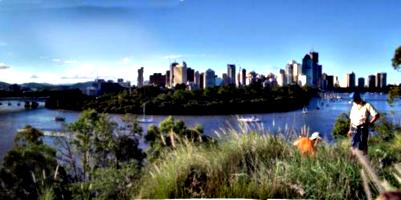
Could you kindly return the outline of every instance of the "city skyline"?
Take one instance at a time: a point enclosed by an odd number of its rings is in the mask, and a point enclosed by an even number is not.
[[[391,68],[391,59],[396,48],[400,43],[401,27],[396,27],[397,19],[401,18],[401,1],[388,1],[384,3],[376,1],[339,1],[322,3],[316,0],[281,2],[283,1],[199,1],[185,0],[149,1],[139,0],[134,2],[125,0],[109,1],[105,0],[93,1],[76,0],[72,1],[61,0],[56,2],[47,0],[41,0],[32,2],[20,0],[2,0],[0,6],[0,81],[11,83],[33,82],[68,83],[88,81],[98,77],[109,79],[123,78],[136,84],[137,70],[143,66],[146,81],[152,73],[164,73],[173,61],[181,62],[186,61],[189,67],[204,72],[209,68],[219,75],[227,71],[227,64],[235,64],[238,70],[242,68],[264,74],[273,73],[277,75],[292,60],[302,63],[303,56],[311,50],[319,52],[319,64],[323,65],[324,73],[337,76],[343,81],[347,73],[356,72],[356,78],[363,77],[367,80],[368,76],[380,72],[387,72],[387,84],[400,84],[399,73]],[[338,10],[342,11],[340,16]]]

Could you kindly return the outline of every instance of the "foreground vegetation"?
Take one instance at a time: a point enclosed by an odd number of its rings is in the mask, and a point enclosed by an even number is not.
[[[35,128],[29,126],[17,134],[14,147],[4,158],[0,171],[0,199],[114,199],[159,198],[229,197],[236,198],[301,198],[324,199],[364,199],[366,196],[360,172],[362,166],[350,155],[348,139],[338,139],[334,145],[319,143],[317,156],[313,157],[302,157],[291,144],[292,138],[276,133],[267,133],[262,130],[250,130],[246,128],[241,131],[229,130],[222,131],[217,138],[211,138],[204,135],[202,126],[188,127],[182,121],[169,117],[158,126],[150,126],[145,135],[134,118],[129,115],[123,117],[128,129],[122,130],[104,114],[100,114],[93,110],[83,112],[77,121],[69,125],[70,134],[59,140],[57,152],[43,142],[43,134]],[[383,120],[377,127],[378,134],[370,139],[369,155],[373,167],[381,177],[397,188],[401,187],[397,180],[394,164],[401,162],[401,128]],[[149,145],[144,153],[139,147],[141,137]],[[372,193],[377,196],[380,192],[371,185]],[[338,134],[346,134],[339,129]]]

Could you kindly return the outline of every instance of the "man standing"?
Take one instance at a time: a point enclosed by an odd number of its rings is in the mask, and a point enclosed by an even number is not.
[[[355,92],[353,96],[353,104],[350,113],[350,128],[348,134],[349,137],[352,137],[351,146],[352,144],[352,153],[354,154],[356,150],[362,151],[363,155],[367,155],[368,148],[367,143],[369,132],[369,126],[373,124],[376,120],[380,118],[380,115],[374,107],[369,103],[363,101],[359,93]]]

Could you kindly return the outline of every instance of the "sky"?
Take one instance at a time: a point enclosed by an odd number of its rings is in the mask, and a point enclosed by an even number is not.
[[[121,78],[136,83],[138,67],[144,66],[146,80],[150,74],[157,72],[165,73],[170,63],[186,61],[189,67],[202,71],[212,68],[219,76],[227,70],[227,64],[236,64],[237,68],[241,67],[264,74],[272,72],[277,74],[291,59],[301,63],[305,54],[312,50],[319,53],[319,61],[325,73],[338,76],[343,81],[346,73],[354,72],[358,78],[381,72],[388,72],[388,83],[401,83],[400,73],[391,68],[391,60],[397,47],[401,45],[401,1],[397,0],[212,0],[0,0],[0,81],[11,83],[35,82],[60,84],[89,81],[96,78],[113,79]]]

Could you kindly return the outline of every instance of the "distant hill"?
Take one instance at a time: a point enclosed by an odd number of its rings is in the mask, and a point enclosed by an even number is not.
[[[34,82],[19,84],[22,88],[28,88],[38,90],[56,90],[75,89],[79,89],[83,91],[85,91],[87,87],[88,87],[92,86],[94,82],[93,81],[89,81],[87,82],[78,83],[72,84],[61,84],[55,85],[57,84],[41,83],[36,83]],[[3,82],[0,82],[0,90],[8,90],[8,89],[11,84]]]

